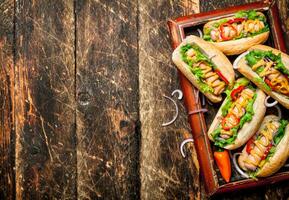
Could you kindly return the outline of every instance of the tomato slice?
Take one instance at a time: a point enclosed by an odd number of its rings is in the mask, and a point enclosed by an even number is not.
[[[226,78],[219,70],[215,70],[215,71],[224,82],[225,82],[228,86],[229,82]]]
[[[246,19],[244,18],[233,18],[235,19],[230,19],[227,23],[231,24],[234,23],[242,22]]]
[[[276,90],[276,86],[275,88],[271,83],[271,82],[268,78],[264,78],[266,79],[264,80],[267,85],[273,90]]]
[[[264,153],[264,154],[261,159],[262,160],[266,159],[267,155],[268,157],[269,152],[273,145],[271,144],[273,143],[269,144],[265,152]]]
[[[236,33],[234,34],[237,34],[237,30],[229,23],[225,23],[220,26],[221,35],[222,39],[226,41],[226,40],[230,40],[235,36],[231,37],[226,37],[225,35],[224,28],[227,26],[228,27]]]
[[[227,131],[228,131],[232,128],[233,128],[239,124],[240,120],[234,113],[230,113],[224,118],[223,119],[221,123],[223,129]],[[230,125],[228,125],[227,121],[229,118],[233,118],[233,121],[234,123]]]
[[[254,138],[253,137],[247,142],[246,151],[249,155],[252,149],[253,149],[254,143]]]
[[[235,100],[238,98],[238,94],[244,89],[245,89],[245,86],[242,85],[238,87],[231,92],[231,97],[234,101]]]
[[[267,85],[272,88],[272,85],[270,80],[266,78],[264,79],[266,80],[264,80]]]

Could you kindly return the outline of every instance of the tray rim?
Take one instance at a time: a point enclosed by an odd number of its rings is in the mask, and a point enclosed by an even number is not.
[[[217,177],[216,172],[213,168],[214,161],[209,140],[206,134],[207,129],[203,113],[198,113],[193,115],[189,115],[188,118],[191,128],[192,135],[194,139],[194,144],[196,149],[202,175],[204,179],[206,190],[209,196],[222,193],[266,185],[286,180],[289,180],[289,172],[281,172],[269,177],[256,180],[247,179],[228,183],[220,186]],[[256,9],[262,11],[268,11],[270,19],[271,33],[273,37],[274,47],[286,53],[286,48],[282,31],[281,26],[280,18],[278,13],[278,9],[276,4],[271,5],[271,4],[260,2],[256,2],[254,3],[250,3],[238,6],[229,7],[224,9],[220,9],[212,11],[193,14],[186,16],[179,17],[175,19],[171,19],[168,21],[168,25],[172,42],[172,48],[175,49],[182,41],[185,37],[184,28],[191,27],[196,25],[205,23],[207,21],[224,17],[229,16],[240,10]],[[181,72],[178,70],[181,88],[184,94],[184,102],[188,113],[201,107],[200,101],[196,97],[195,92],[196,90]]]

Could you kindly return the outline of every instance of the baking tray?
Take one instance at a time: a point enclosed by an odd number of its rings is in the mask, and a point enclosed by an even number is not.
[[[248,179],[241,178],[232,165],[232,175],[231,182],[228,183],[224,182],[214,161],[212,151],[213,146],[209,140],[206,133],[208,128],[220,106],[220,104],[209,105],[208,103],[204,103],[197,94],[196,90],[180,71],[179,73],[180,83],[184,96],[185,105],[188,113],[192,113],[196,110],[205,107],[210,111],[206,113],[202,113],[188,114],[188,119],[190,124],[195,147],[197,152],[201,173],[205,182],[206,190],[209,196],[222,193],[271,184],[289,179],[289,168],[284,167],[278,171],[278,173],[266,178],[258,178],[258,180]],[[278,13],[278,9],[276,4],[257,2],[233,7],[185,16],[168,21],[168,24],[172,41],[172,46],[174,50],[182,41],[187,35],[198,35],[197,28],[202,30],[202,26],[209,21],[231,16],[235,13],[241,10],[248,10],[252,9],[260,11],[266,15],[270,28],[270,34],[269,38],[265,44],[286,52],[286,49],[282,32],[280,20]],[[286,112],[282,116],[288,116],[289,112],[285,109],[280,108]],[[266,114],[275,113],[272,109],[267,110]],[[228,58],[232,61],[237,57],[231,56]]]

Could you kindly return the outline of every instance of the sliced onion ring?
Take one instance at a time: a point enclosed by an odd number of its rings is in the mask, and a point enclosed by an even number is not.
[[[244,178],[249,178],[249,175],[242,170],[237,163],[236,158],[237,156],[241,154],[242,153],[235,153],[233,156],[233,163],[238,173]]]
[[[185,140],[181,143],[180,148],[181,155],[185,158],[186,156],[184,152],[184,148],[183,150],[185,144],[190,143],[188,142],[192,142],[193,144],[194,140],[191,138]]]
[[[207,101],[209,105],[213,105],[213,103],[209,100],[207,98]]]
[[[233,69],[238,69],[238,64],[241,59],[249,53],[249,51],[247,51],[243,53],[236,58],[233,64]]]
[[[278,101],[275,100],[274,102],[270,103],[268,103],[268,99],[272,98],[269,96],[267,96],[264,101],[265,106],[268,107],[272,107],[278,104]]]
[[[177,92],[178,94],[178,98],[180,101],[183,97],[183,92],[181,90],[177,89],[173,91],[171,95],[172,96],[174,96]]]
[[[168,122],[162,124],[162,126],[167,126],[172,124],[177,118],[179,113],[178,112],[178,107],[176,103],[172,98],[165,95],[162,96],[165,97],[167,99],[168,99],[174,103],[175,107],[176,113],[172,120]]]
[[[203,34],[201,30],[199,29],[197,29],[198,33],[199,33],[199,37],[202,38],[203,38]]]
[[[199,90],[197,89],[194,90],[194,95],[196,100],[199,101]]]
[[[277,109],[278,114],[278,118],[281,119],[282,117],[282,113],[280,107],[277,105],[273,106]]]
[[[202,101],[201,105],[204,106],[206,105],[206,100],[205,95],[202,95],[201,99],[202,99],[201,103]]]

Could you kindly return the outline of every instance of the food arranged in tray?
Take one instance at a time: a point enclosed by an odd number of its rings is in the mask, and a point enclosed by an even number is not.
[[[274,47],[276,47],[276,34],[272,35],[270,30],[272,27],[268,21],[268,14],[263,9],[248,9],[232,13],[228,16],[220,17],[200,23],[200,21],[192,26],[183,26],[181,34],[182,39],[173,52],[172,59],[179,70],[190,82],[207,100],[206,109],[210,112],[204,113],[207,127],[206,136],[210,141],[210,146],[214,161],[214,169],[217,173],[219,185],[240,181],[248,179],[258,182],[261,177],[268,177],[283,171],[289,171],[289,167],[286,163],[289,156],[289,125],[287,116],[289,107],[289,56]],[[205,109],[199,109],[201,113]]]

